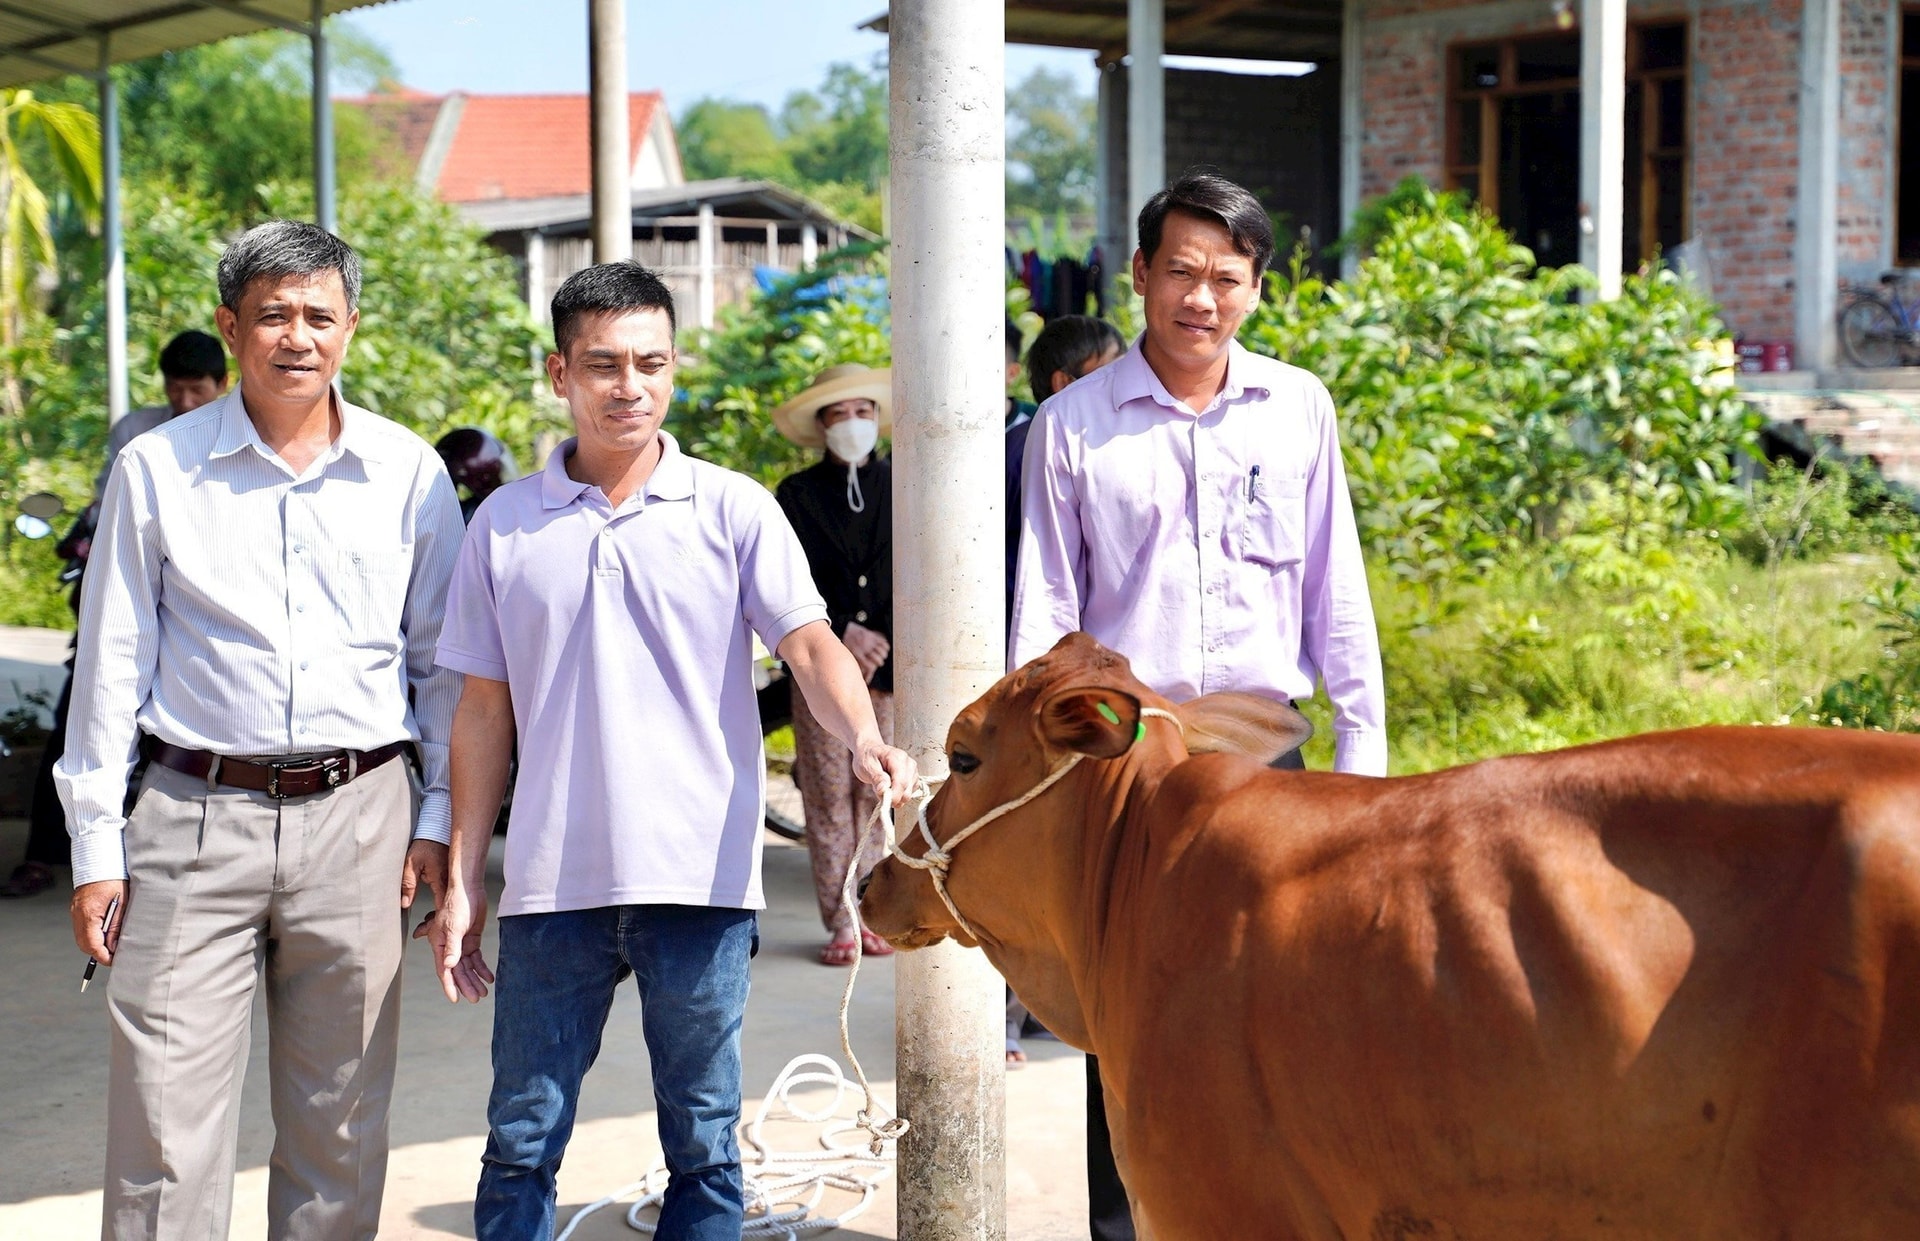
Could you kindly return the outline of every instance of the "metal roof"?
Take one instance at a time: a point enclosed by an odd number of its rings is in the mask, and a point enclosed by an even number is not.
[[[871,241],[876,236],[860,226],[837,219],[827,208],[776,182],[742,178],[721,178],[632,191],[632,215],[637,224],[653,218],[688,216],[696,213],[703,204],[713,207],[717,213],[750,212],[757,218],[844,228],[854,235]],[[591,219],[591,195],[574,195],[539,199],[466,202],[452,204],[465,218],[490,232],[538,231],[560,235],[584,230]]]
[[[1339,58],[1343,0],[1165,0],[1165,50],[1168,54],[1263,60],[1325,61]],[[1126,54],[1128,0],[1006,0],[1006,38],[1008,43],[1090,49],[1104,62],[1116,62]],[[884,14],[864,24],[863,28],[886,31],[886,18]]]
[[[311,20],[312,0],[0,0],[0,89],[70,74],[96,74],[100,66],[102,37],[111,63],[121,63],[270,28],[302,28]],[[377,5],[387,0],[320,0],[328,15]]]

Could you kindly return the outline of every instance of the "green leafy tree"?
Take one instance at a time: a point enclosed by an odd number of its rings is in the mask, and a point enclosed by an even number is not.
[[[876,287],[860,288],[860,277],[878,261],[877,246],[859,245],[830,253],[812,270],[788,278],[746,304],[722,309],[717,327],[687,349],[696,360],[679,374],[683,394],[667,424],[691,453],[753,475],[769,486],[818,457],[786,441],[771,424],[771,410],[803,389],[823,369],[844,362],[886,367],[890,361],[890,319],[883,293]],[[825,295],[837,286],[844,295]]]
[[[771,179],[810,196],[836,215],[876,232],[883,230],[880,193],[887,174],[888,90],[884,68],[864,70],[850,63],[835,63],[819,89],[792,92],[775,117],[759,105],[712,99],[699,100],[684,111],[676,125],[683,161],[690,175],[701,177],[743,176]]]
[[[889,98],[885,70],[863,70],[847,62],[830,65],[826,80],[818,92],[795,92],[782,108],[781,123],[795,171],[809,184],[834,183],[856,185],[877,192],[887,176]]]
[[[796,187],[801,181],[765,106],[714,99],[701,99],[686,109],[676,124],[676,136],[685,170],[690,179],[745,177],[766,179]]]
[[[53,190],[65,192],[84,216],[97,217],[101,192],[100,139],[97,118],[76,105],[40,97],[33,90],[0,90],[0,349],[11,350],[17,343],[35,272],[56,262],[50,194],[25,152],[29,143],[37,138],[53,177]],[[17,414],[22,404],[18,386],[10,375],[6,384],[7,414]]]
[[[1039,67],[1008,94],[1006,152],[1008,164],[1007,206],[1010,213],[1088,215],[1094,211],[1097,162],[1095,143],[1095,99],[1080,90],[1073,76]]]
[[[309,43],[290,32],[270,31],[161,54],[118,66],[113,71],[121,103],[123,179],[130,183],[164,181],[235,216],[258,215],[265,185],[310,179],[312,151]],[[356,90],[391,80],[397,72],[389,56],[349,24],[336,21],[329,28],[335,90]],[[343,189],[384,168],[379,139],[355,108],[334,107],[336,161]],[[63,98],[93,109],[96,89],[83,79],[69,78],[51,88]]]

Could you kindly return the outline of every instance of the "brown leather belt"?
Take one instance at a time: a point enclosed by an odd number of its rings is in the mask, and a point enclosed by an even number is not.
[[[410,750],[411,742],[397,742],[369,751],[342,751],[261,762],[249,762],[176,746],[148,736],[142,748],[149,759],[170,769],[217,784],[262,793],[276,800],[305,796],[340,787]]]

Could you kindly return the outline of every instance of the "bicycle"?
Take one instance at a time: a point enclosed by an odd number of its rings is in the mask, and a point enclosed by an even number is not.
[[[794,754],[790,729],[792,683],[779,660],[769,658],[760,665],[766,680],[757,690],[759,717],[765,744],[766,782],[765,827],[787,840],[800,841],[805,835],[805,814],[803,802],[792,778]],[[785,745],[780,746],[783,729]]]
[[[1879,288],[1850,286],[1846,289],[1847,301],[1838,315],[1839,338],[1847,358],[1857,367],[1875,369],[1911,364],[1920,352],[1920,294],[1910,300],[1902,297],[1897,287],[1909,279],[1908,272],[1892,272],[1881,275]]]

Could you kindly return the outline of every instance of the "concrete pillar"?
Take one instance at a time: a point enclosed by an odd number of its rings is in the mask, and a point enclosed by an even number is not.
[[[596,264],[632,258],[631,140],[627,78],[625,0],[588,0],[591,104],[592,168],[592,222],[593,254]]]
[[[1130,62],[1128,88],[1128,218],[1136,218],[1144,203],[1167,184],[1165,161],[1165,95],[1162,57],[1164,52],[1165,0],[1128,0],[1128,46]]]
[[[335,141],[330,95],[330,58],[325,26],[326,13],[323,0],[311,0],[308,31],[311,54],[311,109],[314,207],[316,225],[330,232],[337,232]]]
[[[1004,5],[973,0],[919,0],[892,6],[890,33],[890,173],[893,236],[891,271],[894,418],[897,739],[932,781],[945,778],[944,737],[955,714],[999,679],[1004,669],[1004,206],[1005,132]],[[1005,1236],[1003,984],[981,952],[945,943],[895,958],[898,1105],[913,1126],[899,1147],[898,1236],[901,1241],[998,1241]]]
[[[1135,244],[1133,223],[1128,213],[1126,91],[1123,67],[1117,63],[1098,64],[1096,127],[1097,181],[1096,196],[1097,243],[1101,251],[1104,267],[1101,277],[1105,297],[1111,298],[1114,278],[1130,271],[1129,259]]]
[[[1580,0],[1581,48],[1581,106],[1580,211],[1581,263],[1598,275],[1597,298],[1608,301],[1619,295],[1623,257],[1626,0]]]
[[[1363,123],[1363,87],[1362,62],[1364,51],[1362,0],[1344,0],[1340,70],[1340,193],[1339,205],[1342,235],[1350,230],[1360,206],[1362,177]],[[1349,251],[1341,257],[1341,275],[1351,278],[1358,266],[1359,254]]]
[[[699,207],[697,240],[698,262],[696,293],[697,316],[700,328],[709,329],[713,326],[716,304],[715,276],[717,243],[717,229],[712,204],[704,203]]]
[[[818,235],[814,224],[808,223],[803,226],[801,232],[801,264],[803,268],[811,268],[818,259]]]
[[[110,34],[99,37],[98,102],[101,138],[102,230],[108,407],[110,425],[124,417],[130,409],[124,241],[121,200],[120,134],[116,87],[111,74]]]
[[[1804,0],[1799,95],[1800,110],[1799,169],[1796,208],[1794,298],[1795,302],[1796,368],[1815,370],[1828,368],[1835,364],[1835,318],[1837,303],[1837,264],[1840,67],[1840,0]]]
[[[779,227],[777,223],[770,221],[766,224],[766,241],[767,257],[766,262],[769,267],[777,269],[780,265],[779,256]]]
[[[549,300],[545,293],[546,277],[546,248],[544,235],[538,232],[530,232],[527,236],[525,274],[527,303],[535,323],[546,323],[549,315]]]

